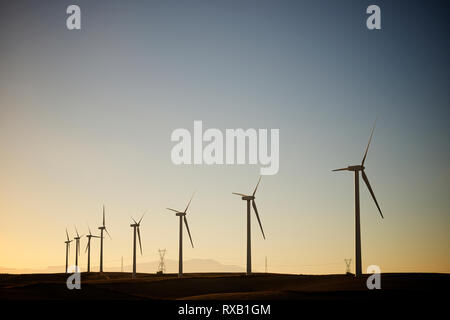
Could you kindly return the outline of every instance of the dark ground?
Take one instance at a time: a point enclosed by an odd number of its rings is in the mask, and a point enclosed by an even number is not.
[[[145,300],[149,299],[180,300],[283,300],[322,301],[382,301],[430,299],[448,301],[448,294],[444,291],[450,288],[450,274],[433,274],[411,273],[381,274],[381,290],[368,290],[366,286],[367,274],[360,278],[343,275],[297,275],[275,274],[257,274],[250,276],[239,274],[188,274],[179,280],[175,274],[160,276],[153,274],[138,274],[137,279],[131,279],[130,273],[81,273],[81,290],[68,290],[66,286],[67,274],[24,274],[20,275],[0,274],[0,300]]]

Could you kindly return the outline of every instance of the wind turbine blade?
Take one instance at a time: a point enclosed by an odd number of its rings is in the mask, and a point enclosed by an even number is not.
[[[363,159],[361,165],[363,166],[365,162],[368,151],[372,138],[376,123],[376,120],[375,120],[371,133],[368,144],[367,145]]]
[[[191,197],[189,202],[188,203],[188,204],[184,212],[185,214],[187,212],[187,208],[188,209],[195,194],[195,192],[194,192]]]
[[[256,192],[262,177],[260,175],[260,177],[256,186],[252,195],[254,196]]]
[[[70,241],[67,229],[66,227],[66,231],[67,241]]]
[[[92,235],[90,227],[88,226],[89,235]]]
[[[362,177],[367,186],[372,197],[379,211],[382,218],[384,219],[382,212],[378,204],[377,200],[369,182],[369,181],[363,169],[362,171]]]
[[[77,237],[79,238],[80,237],[78,233],[77,228],[75,226]]]
[[[106,230],[106,226],[105,229],[104,229],[110,238],[111,239],[112,239],[107,229]]]
[[[140,224],[147,211],[147,209],[143,214],[138,223],[136,224]]]
[[[349,169],[347,168],[339,168],[341,169],[336,169],[332,170],[333,172],[336,171],[346,171]]]
[[[252,205],[254,210],[260,227],[262,232],[263,238],[266,239],[265,236],[262,225],[260,219],[256,205],[254,200],[252,200]]]
[[[85,254],[87,252],[88,248],[90,245],[90,240],[88,240],[87,245],[85,250]]]
[[[105,226],[105,207],[103,204],[103,226]]]
[[[135,224],[138,224],[135,219],[131,216],[131,217]]]
[[[165,209],[178,213],[182,213],[180,211],[173,209],[169,208],[167,208]]]
[[[244,197],[246,197],[249,196],[244,194],[232,192],[232,194],[238,195]]]
[[[137,227],[137,231],[139,243],[141,255],[142,255],[142,249],[141,240],[140,233],[140,229],[141,228]]]
[[[184,216],[184,222],[186,226],[190,240],[192,247],[193,249],[194,247],[190,231],[187,220],[186,216]]]

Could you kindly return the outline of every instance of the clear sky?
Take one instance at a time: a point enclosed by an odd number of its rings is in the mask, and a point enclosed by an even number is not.
[[[65,8],[74,1],[38,2],[16,1],[0,5],[0,267],[37,268],[64,264],[66,226],[73,237],[75,224],[82,234],[101,225],[101,204],[107,205],[107,226],[113,238],[105,240],[105,266],[118,266],[122,255],[127,264],[131,263],[132,234],[130,214],[137,217],[147,208],[150,212],[142,222],[143,262],[158,259],[157,248],[167,248],[167,258],[178,259],[178,221],[165,207],[183,208],[194,190],[198,191],[187,214],[196,249],[185,246],[185,258],[208,258],[245,267],[245,203],[230,192],[251,192],[258,178],[260,165],[210,166],[174,166],[170,160],[171,134],[175,128],[193,129],[193,120],[202,120],[205,128],[280,128],[280,169],[277,175],[263,177],[256,199],[268,240],[263,240],[253,215],[253,269],[263,271],[266,255],[270,271],[296,273],[339,273],[345,270],[344,258],[354,258],[354,203],[353,174],[330,170],[360,163],[374,119],[379,118],[366,163],[366,171],[386,219],[381,219],[365,187],[361,183],[361,206],[363,271],[370,264],[378,264],[383,272],[450,272],[449,62],[449,7],[445,1],[75,1],[82,9],[82,31],[67,31]],[[370,31],[365,26],[367,5],[377,3],[381,8],[382,30]],[[98,243],[93,243],[93,264],[98,262]],[[86,256],[82,253],[81,262],[84,267]]]

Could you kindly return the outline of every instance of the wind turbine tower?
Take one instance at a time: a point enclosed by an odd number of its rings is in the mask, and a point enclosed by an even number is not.
[[[111,239],[111,237],[109,233],[106,228],[105,223],[105,207],[103,204],[103,225],[97,228],[100,230],[100,272],[103,272],[103,238],[104,240],[103,232],[106,231],[106,232]]]
[[[194,247],[191,235],[186,216],[186,213],[189,207],[191,202],[194,195],[195,194],[193,194],[185,210],[182,212],[174,209],[168,208],[167,209],[176,213],[176,216],[180,217],[179,218],[179,270],[178,277],[182,277],[183,273],[183,220],[187,230],[189,236],[192,247],[193,249]]]
[[[134,223],[129,226],[133,228],[133,267],[132,278],[135,278],[136,276],[136,235],[138,236],[139,244],[141,254],[142,256],[142,249],[140,233],[140,224],[145,214],[146,213],[144,213],[141,218],[138,222],[133,218],[132,219]]]
[[[261,222],[256,205],[255,200],[255,194],[262,178],[260,177],[252,195],[247,195],[239,193],[232,193],[242,197],[242,201],[243,200],[247,202],[247,271],[247,275],[250,275],[252,271],[251,256],[251,212],[250,203],[253,208],[259,224],[264,240],[265,236]]]
[[[348,166],[347,168],[343,168],[332,170],[333,171],[349,171],[354,172],[355,196],[355,276],[361,276],[362,274],[361,242],[360,219],[360,207],[359,178],[359,174],[361,171],[362,178],[366,185],[371,195],[382,218],[384,218],[380,208],[365,171],[365,167],[364,165],[375,127],[375,124],[374,124],[361,164],[359,165]]]
[[[75,265],[78,270],[78,258],[80,251],[80,240],[81,236],[79,235],[77,230],[75,226],[77,236],[73,238],[76,242],[76,246],[75,259]]]
[[[87,270],[87,272],[90,272],[90,254],[91,248],[90,246],[91,242],[91,238],[99,238],[101,237],[92,235],[90,228],[88,226],[89,232],[89,234],[85,236],[88,238],[88,242],[86,247],[85,252],[87,251],[88,255]]]
[[[269,272],[268,271],[267,264],[267,255],[265,258],[265,273]]]
[[[70,250],[70,243],[74,240],[70,240],[69,237],[68,232],[66,227],[66,234],[67,240],[65,241],[66,247],[66,265],[65,272],[68,273],[68,261]]]

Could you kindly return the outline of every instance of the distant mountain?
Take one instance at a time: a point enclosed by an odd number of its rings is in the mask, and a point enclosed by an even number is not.
[[[211,259],[192,259],[188,260],[185,260],[183,264],[183,271],[188,273],[199,272],[242,272],[245,270],[243,268],[238,266],[232,265],[225,265],[215,260]],[[153,262],[141,263],[137,263],[137,271],[145,273],[155,273],[158,269],[159,261],[151,261]],[[173,260],[168,259],[165,261],[166,273],[174,273],[178,272],[178,260]],[[124,266],[124,271],[131,272],[132,268],[132,265]],[[120,267],[112,268],[106,270],[108,271],[120,271]]]
[[[4,273],[13,274],[31,273],[33,273],[37,272],[33,269],[21,269],[11,268],[1,267],[0,265],[0,273],[6,274]]]
[[[244,272],[244,268],[234,265],[225,265],[213,259],[191,259],[189,260],[185,260],[183,264],[183,271],[187,273],[202,272]],[[64,266],[49,266],[44,269],[25,269],[5,268],[0,266],[0,273],[22,274],[25,273],[59,273],[64,272]],[[156,273],[160,261],[150,261],[152,262],[138,263],[137,266],[137,271],[144,273]],[[178,261],[168,259],[165,261],[166,273],[174,273],[178,272]],[[112,272],[120,272],[122,267],[109,267],[105,266],[105,271]],[[124,272],[131,272],[133,266],[129,265],[124,265]],[[91,266],[92,270],[96,271],[98,270],[98,266]],[[81,266],[82,271],[86,270],[86,266]]]

